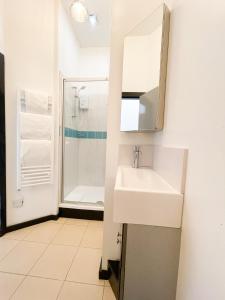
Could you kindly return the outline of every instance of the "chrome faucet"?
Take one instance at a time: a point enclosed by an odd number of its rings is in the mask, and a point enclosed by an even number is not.
[[[133,149],[133,163],[132,167],[135,168],[139,168],[139,163],[140,153],[141,155],[140,147],[139,145],[135,145]]]

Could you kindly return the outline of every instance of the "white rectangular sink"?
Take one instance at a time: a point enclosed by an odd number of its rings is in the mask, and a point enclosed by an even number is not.
[[[180,228],[181,226],[183,203],[183,195],[174,189],[161,177],[152,169],[137,169],[127,166],[119,166],[117,173],[116,182],[114,190],[114,207],[113,218],[116,223],[137,224],[159,226],[176,228]]]

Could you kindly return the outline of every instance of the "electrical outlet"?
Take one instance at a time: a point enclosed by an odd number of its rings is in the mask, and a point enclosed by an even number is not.
[[[13,207],[16,208],[21,208],[23,206],[24,202],[24,197],[23,196],[19,196],[16,200],[13,201]]]

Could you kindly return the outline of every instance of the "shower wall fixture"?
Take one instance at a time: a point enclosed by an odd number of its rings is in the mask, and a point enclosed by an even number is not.
[[[74,111],[74,115],[72,115],[72,119],[73,118],[79,117],[79,111],[82,107],[81,106],[82,101],[80,96],[80,92],[86,88],[85,86],[77,87],[79,86],[73,86],[72,88],[74,91],[74,99],[75,103],[74,104],[75,108]]]

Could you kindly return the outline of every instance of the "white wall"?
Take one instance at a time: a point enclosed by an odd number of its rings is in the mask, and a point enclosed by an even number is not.
[[[110,52],[110,47],[88,47],[86,48],[81,48],[80,51],[80,59],[79,76],[82,77],[108,77],[109,75]]]
[[[172,9],[167,86],[166,101],[165,128],[162,133],[155,134],[154,142],[162,145],[188,147],[189,153],[183,224],[180,267],[179,272],[177,300],[225,300],[225,261],[224,257],[225,249],[224,237],[225,233],[225,187],[224,183],[225,173],[225,141],[224,137],[225,119],[224,115],[225,107],[225,86],[224,82],[225,74],[225,29],[224,25],[225,13],[225,3],[221,0],[212,1],[208,0],[172,0],[167,2]],[[103,255],[103,267],[106,267],[106,258],[118,258],[118,250],[115,244],[115,236],[118,226],[112,223],[112,193],[115,176],[118,141],[125,144],[128,140],[126,135],[119,134],[119,120],[121,83],[122,47],[123,34],[139,20],[148,14],[151,10],[159,5],[161,1],[133,1],[131,6],[129,0],[119,1],[114,1],[113,14],[112,57],[108,124],[109,137],[107,155],[107,172],[106,177],[107,189],[106,193],[107,199],[105,217],[106,216]],[[146,139],[143,135],[133,134],[129,135],[131,143],[139,142],[145,143]],[[148,135],[146,140],[150,142],[152,136]]]
[[[16,134],[17,124],[16,120],[17,102],[17,89],[20,87],[38,91],[52,95],[55,101],[55,92],[54,83],[56,71],[55,56],[56,34],[56,2],[53,0],[7,0],[5,3],[5,42],[6,64],[6,139],[7,161],[7,224],[9,225],[52,214],[56,214],[57,210],[57,201],[54,195],[54,186],[43,186],[25,189],[21,193],[24,197],[25,202],[23,208],[14,208],[12,203],[19,195],[16,190]]]
[[[58,67],[60,72],[66,77],[74,77],[78,76],[79,70],[79,55],[80,47],[79,42],[75,36],[71,18],[69,18],[68,14],[62,0],[59,0],[58,11]]]
[[[0,52],[3,53],[4,53],[4,1],[6,0],[0,0]]]
[[[224,283],[225,273],[225,186],[225,86],[224,82],[225,76],[225,2],[221,0],[181,0],[175,2],[173,6],[171,25],[166,104],[165,127],[164,132],[156,134],[155,142],[166,145],[184,146],[189,148],[188,168],[185,198],[180,266],[179,275],[177,300],[225,300],[225,287]]]

